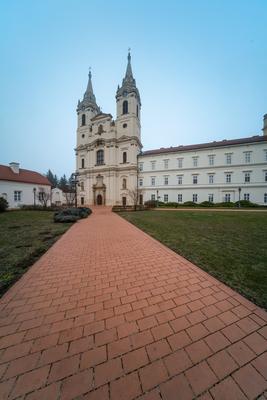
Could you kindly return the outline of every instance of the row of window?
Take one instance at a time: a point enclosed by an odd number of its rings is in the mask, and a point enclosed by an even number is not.
[[[231,193],[225,193],[223,200],[225,202],[230,202],[233,200],[231,196]],[[179,203],[183,203],[183,196],[180,192],[177,196],[177,202]],[[193,195],[192,193],[192,201],[196,203],[198,202],[198,194],[194,193]],[[214,194],[208,194],[208,198],[207,200],[212,203],[214,202]],[[250,201],[250,193],[244,193],[243,198],[245,200]],[[168,202],[169,200],[169,196],[168,194],[164,194],[163,196],[163,200],[164,202]],[[156,195],[155,194],[151,194],[151,200],[161,200],[161,198],[156,199]],[[264,203],[267,203],[267,193],[264,193]]]
[[[96,152],[96,165],[103,165],[104,163],[104,150],[101,149]],[[123,152],[122,155],[122,163],[127,163],[127,152]],[[85,167],[85,159],[83,158],[81,158],[81,166],[80,168],[84,169]]]
[[[13,198],[15,202],[21,202],[22,200],[22,191],[17,191],[17,190],[13,192]],[[43,200],[45,196],[45,192],[41,190],[40,190],[37,195],[36,197],[37,197],[39,201],[42,201]],[[8,196],[5,194],[4,198],[5,198]]]
[[[251,172],[244,172],[244,183],[250,183],[251,181]],[[232,177],[233,173],[225,173],[225,183],[232,183]],[[210,184],[214,184],[215,182],[215,174],[208,174],[208,183]],[[192,177],[192,184],[198,184],[199,182],[199,175],[197,174],[193,174]],[[177,175],[177,184],[182,186],[183,182],[183,175]],[[168,185],[169,183],[169,176],[163,176],[163,185]],[[156,177],[151,177],[151,186],[155,186],[156,184]],[[144,180],[143,178],[139,178],[139,186],[143,186],[143,182]],[[264,171],[264,179],[266,183],[267,181],[267,171]]]
[[[244,163],[249,164],[252,162],[252,151],[244,151],[243,154],[243,159]],[[233,153],[225,153],[225,164],[228,165],[232,165],[233,163]],[[215,164],[215,155],[208,155],[208,165],[210,166],[214,166]],[[192,159],[192,166],[194,167],[198,167],[199,165],[199,156],[193,156]],[[182,156],[181,158],[177,158],[177,167],[179,168],[183,168],[184,166],[184,159]],[[164,159],[163,162],[163,168],[165,169],[169,169],[169,159]],[[156,161],[154,160],[150,162],[151,164],[151,170],[156,170]],[[144,162],[140,162],[139,165],[139,171],[143,171],[144,166]],[[267,161],[267,150],[264,150],[264,161]]]

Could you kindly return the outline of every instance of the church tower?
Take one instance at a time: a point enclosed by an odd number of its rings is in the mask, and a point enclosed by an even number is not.
[[[140,133],[141,129],[140,120],[141,103],[140,96],[139,92],[136,86],[136,82],[133,76],[131,64],[131,56],[129,51],[128,56],[128,61],[125,76],[123,79],[121,87],[118,86],[116,95],[117,107],[117,119],[119,132],[118,133],[123,135],[125,134],[135,136],[140,140]],[[119,130],[120,125],[125,126],[126,123],[128,129]]]
[[[142,147],[140,139],[140,112],[141,104],[140,97],[132,71],[131,64],[131,56],[128,52],[128,62],[125,76],[122,82],[122,86],[118,88],[116,93],[117,109],[117,119],[113,119],[112,115],[102,112],[97,104],[92,85],[91,71],[89,71],[89,78],[87,88],[82,101],[78,102],[77,111],[78,119],[76,156],[76,167],[79,183],[77,188],[78,194],[78,203],[82,205],[133,205],[136,201],[138,169],[137,159]]]

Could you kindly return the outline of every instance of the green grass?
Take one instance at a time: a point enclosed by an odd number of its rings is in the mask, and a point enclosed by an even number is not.
[[[226,212],[207,211],[203,212],[193,211],[144,211],[138,212],[120,213],[123,217],[173,250],[183,256],[259,305],[267,309],[267,213],[263,212],[258,213],[250,212]]]
[[[55,224],[53,221],[53,212],[47,211],[11,211],[0,214],[0,295],[4,293],[47,249],[72,225],[70,224]]]

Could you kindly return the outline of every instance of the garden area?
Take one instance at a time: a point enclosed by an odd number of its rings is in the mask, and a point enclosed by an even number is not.
[[[197,210],[191,211],[153,211],[125,212],[120,213],[124,218],[190,261],[239,292],[257,304],[267,309],[267,212],[226,212],[219,212],[208,210],[205,213]]]
[[[54,223],[54,213],[51,211],[20,211],[11,211],[0,213],[0,295],[2,295],[15,281],[19,279],[36,260],[51,247],[54,242],[58,240],[63,233],[73,224],[69,223]]]

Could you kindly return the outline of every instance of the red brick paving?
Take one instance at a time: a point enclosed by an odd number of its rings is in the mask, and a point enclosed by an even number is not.
[[[267,399],[267,313],[181,257],[136,228],[106,208],[96,208],[90,217],[75,224],[6,294],[0,302],[0,399],[44,400],[129,400],[133,399],[146,400],[198,399],[206,400]]]

